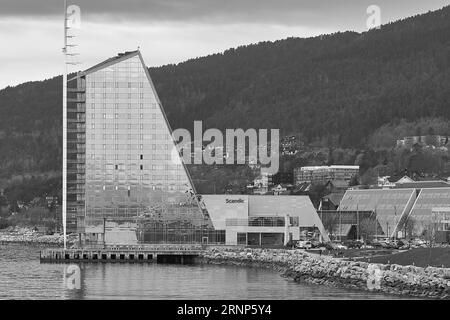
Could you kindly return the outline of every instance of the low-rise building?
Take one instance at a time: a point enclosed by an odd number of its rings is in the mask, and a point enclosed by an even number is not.
[[[439,208],[450,208],[450,187],[428,188],[418,184],[415,187],[405,188],[383,189],[349,190],[345,193],[344,197],[340,203],[339,210],[344,211],[374,211],[380,224],[382,235],[389,237],[404,237],[408,233],[406,229],[411,229],[409,233],[415,236],[423,236],[430,227],[436,223],[434,212]]]
[[[416,144],[418,144],[422,146],[426,146],[443,147],[448,146],[450,137],[446,136],[438,135],[425,135],[421,136],[411,136],[405,137],[402,139],[397,140],[397,147],[404,147],[409,149],[411,148]]]
[[[346,181],[348,186],[353,177],[359,175],[359,166],[333,165],[331,166],[310,166],[302,167],[294,169],[294,184],[300,184],[305,182],[316,183],[325,183],[329,181]]]
[[[203,195],[202,198],[210,216],[215,230],[225,230],[225,245],[256,245],[267,246],[282,245],[286,244],[290,241],[295,241],[300,240],[302,230],[311,228],[317,229],[320,234],[323,241],[328,242],[329,238],[321,221],[315,209],[308,196],[268,196],[246,195]]]

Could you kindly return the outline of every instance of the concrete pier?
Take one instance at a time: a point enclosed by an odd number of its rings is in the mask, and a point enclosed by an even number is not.
[[[117,246],[102,248],[98,248],[60,249],[45,249],[40,252],[40,261],[46,263],[70,263],[77,262],[100,263],[149,263],[153,262],[164,263],[192,263],[196,257],[204,250],[201,246],[190,246],[162,245],[160,246]]]

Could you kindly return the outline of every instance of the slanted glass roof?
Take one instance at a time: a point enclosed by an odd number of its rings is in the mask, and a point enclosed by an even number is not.
[[[347,191],[343,198],[339,207],[339,210],[344,211],[368,211],[372,210],[376,212],[378,220],[382,228],[384,234],[390,236],[394,233],[395,229],[401,218],[404,214],[408,214],[416,198],[416,193],[415,189],[372,189],[368,190],[351,190]]]
[[[432,210],[435,208],[450,208],[450,188],[442,188],[440,189],[422,189],[412,210],[410,216],[411,217],[418,221],[428,221],[428,222],[432,220]]]

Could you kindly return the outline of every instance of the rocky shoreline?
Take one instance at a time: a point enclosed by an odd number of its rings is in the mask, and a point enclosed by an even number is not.
[[[0,244],[15,244],[38,245],[63,246],[63,235],[56,234],[52,235],[45,235],[38,232],[30,228],[17,227],[13,227],[4,230],[0,230]],[[76,239],[72,236],[68,236],[67,240],[67,244],[71,245],[75,243]]]
[[[296,281],[316,284],[336,286],[355,289],[397,295],[403,295],[414,297],[440,299],[450,299],[450,268],[440,268],[430,267],[424,268],[409,266],[374,264],[337,259],[324,256],[320,257],[300,250],[258,249],[213,248],[204,252],[199,259],[199,263],[236,265],[250,267],[259,267],[270,268]]]

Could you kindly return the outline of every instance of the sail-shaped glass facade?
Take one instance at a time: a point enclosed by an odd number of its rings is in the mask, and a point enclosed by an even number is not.
[[[123,228],[135,231],[137,242],[197,242],[204,241],[206,236],[212,242],[219,241],[213,233],[212,225],[206,210],[201,207],[186,169],[176,150],[170,127],[140,53],[137,51],[123,54],[81,73],[76,78],[77,94],[83,94],[83,111],[74,116],[84,120],[84,132],[77,138],[83,137],[83,145],[76,154],[85,160],[77,176],[69,177],[69,184],[80,180],[76,184],[81,192],[77,208],[78,216],[78,230],[85,235],[88,241],[105,241],[102,235],[110,230]]]

